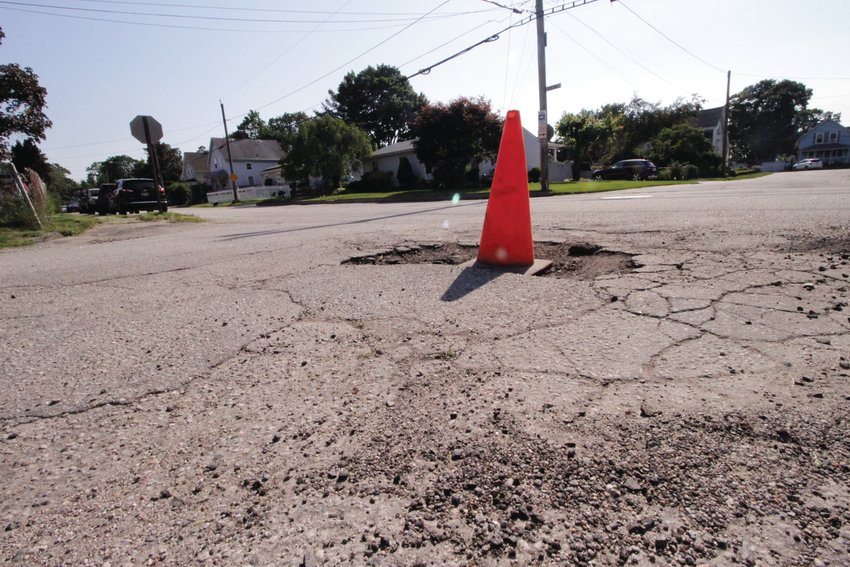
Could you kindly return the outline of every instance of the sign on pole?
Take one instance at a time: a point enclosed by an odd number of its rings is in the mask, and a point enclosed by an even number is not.
[[[160,141],[163,136],[163,132],[161,124],[152,117],[144,115],[137,115],[130,123],[130,127],[131,135],[140,142],[147,144],[149,160],[153,170],[154,184],[154,188],[157,198],[158,208],[161,213],[166,209],[168,203],[163,203],[163,196],[159,186],[162,180],[159,163],[155,149],[154,144]]]
[[[151,116],[137,115],[130,123],[130,128],[132,136],[139,141],[143,143],[157,143],[163,138],[163,132],[161,124]],[[146,122],[147,124],[147,130],[150,135],[150,140],[146,136]]]
[[[547,110],[540,110],[538,113],[538,138],[543,139],[547,139]]]

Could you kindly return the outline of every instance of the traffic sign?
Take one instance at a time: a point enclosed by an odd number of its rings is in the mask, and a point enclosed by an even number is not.
[[[163,131],[160,123],[150,116],[138,115],[130,122],[130,130],[133,137],[143,143],[155,143],[160,141],[163,136]],[[146,130],[150,137],[149,140],[146,134]]]
[[[230,180],[234,182],[238,180],[238,176],[234,173],[230,175]]]

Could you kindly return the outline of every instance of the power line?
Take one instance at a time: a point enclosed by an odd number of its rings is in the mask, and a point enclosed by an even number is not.
[[[170,24],[104,18],[67,14],[0,6],[0,10],[6,10],[80,20],[123,24],[159,28],[206,31],[248,33],[280,34],[281,33],[303,33],[304,30],[278,30],[256,29],[245,29],[210,27]],[[369,31],[397,28],[400,24],[379,26],[350,28],[322,31],[316,33],[335,33]]]
[[[211,21],[254,23],[280,23],[295,24],[323,23],[322,20],[289,19],[245,18],[165,13],[114,10],[91,8],[78,8],[47,4],[28,3],[9,0],[0,0],[0,4],[38,8],[70,11],[75,12],[106,14],[112,14],[122,16],[140,16],[162,18],[174,18]],[[404,17],[403,18],[366,19],[339,20],[333,23],[347,24],[352,23],[398,23],[407,22],[412,19],[417,22],[423,18]],[[455,16],[438,14],[430,17],[430,19],[441,19]]]
[[[686,48],[671,38],[628,6],[623,0],[617,0],[616,4],[620,4],[645,24],[673,44],[686,53],[708,66],[725,74],[727,71],[707,61]]]
[[[688,90],[670,81],[647,67],[629,53],[608,39],[599,32],[572,14],[567,14],[576,21],[584,26],[623,55],[640,67],[655,77],[680,90],[687,93]]]
[[[115,0],[76,0],[84,2],[119,5],[134,5],[193,9],[252,12],[279,13],[316,14],[323,15],[330,14],[335,15],[340,14],[344,15],[401,16],[418,16],[420,12],[368,12],[346,11],[303,10],[289,9],[259,8],[244,7],[218,6],[209,5],[147,2],[139,2]],[[466,15],[494,11],[491,9],[485,10],[473,10],[461,12],[451,12],[437,15],[444,16]]]
[[[451,0],[444,0],[442,3],[425,14],[415,21],[409,24],[397,32],[392,34],[383,40],[356,56],[314,80],[270,102],[255,109],[258,110],[265,108],[301,91],[327,77],[346,66],[379,47],[418,23],[428,15],[447,4]]]

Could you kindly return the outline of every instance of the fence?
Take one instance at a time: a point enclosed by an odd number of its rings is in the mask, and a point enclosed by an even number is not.
[[[279,197],[288,198],[291,196],[291,190],[289,186],[275,185],[270,186],[259,186],[238,188],[237,191],[238,200],[242,201],[273,198]],[[229,202],[233,201],[233,190],[217,191],[207,193],[207,199],[209,203],[216,203]]]

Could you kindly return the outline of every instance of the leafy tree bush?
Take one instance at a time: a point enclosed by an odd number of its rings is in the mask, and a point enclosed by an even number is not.
[[[211,189],[210,186],[202,183],[195,183],[191,185],[191,195],[189,205],[199,204],[208,202],[207,197],[207,192]]]
[[[678,162],[674,161],[669,164],[668,168],[670,177],[670,179],[678,180],[683,178],[683,166]]]
[[[348,175],[359,166],[359,160],[371,154],[371,146],[367,134],[362,130],[330,115],[322,115],[306,121],[301,124],[293,141],[291,149],[282,161],[285,178],[309,185],[309,176],[321,177],[324,192],[329,193],[338,188],[342,177]]]
[[[683,168],[682,174],[684,179],[695,179],[699,177],[699,169],[696,165],[690,164],[686,164]]]
[[[423,94],[415,92],[408,80],[397,67],[386,65],[379,65],[375,67],[370,66],[356,74],[352,71],[345,75],[336,92],[329,91],[330,98],[324,103],[324,108],[336,117],[365,131],[374,147],[380,147],[388,145],[406,137],[410,130],[410,126],[420,108],[428,102]]]
[[[24,200],[9,194],[0,193],[0,226],[16,228],[31,229],[38,229],[38,223],[32,211],[27,205]]]
[[[539,167],[534,167],[528,171],[528,181],[534,183],[540,182],[541,176],[541,171]]]
[[[421,109],[413,123],[411,134],[416,138],[414,145],[418,159],[427,167],[432,170],[435,183],[439,186],[452,188],[463,185],[467,168],[472,164],[496,156],[501,136],[502,121],[491,109],[490,102],[483,98],[472,98],[460,97],[446,104],[442,103],[426,105]]]
[[[392,185],[392,177],[390,173],[381,171],[371,171],[365,173],[361,176],[361,180],[349,183],[347,190],[349,192],[357,192],[361,193],[374,192],[385,192],[390,190]]]
[[[401,188],[406,189],[412,188],[416,182],[416,177],[413,171],[412,165],[407,157],[401,157],[396,175],[398,181]]]
[[[187,205],[191,199],[192,191],[190,185],[184,182],[176,182],[168,185],[166,189],[166,193],[169,204],[177,206]]]

